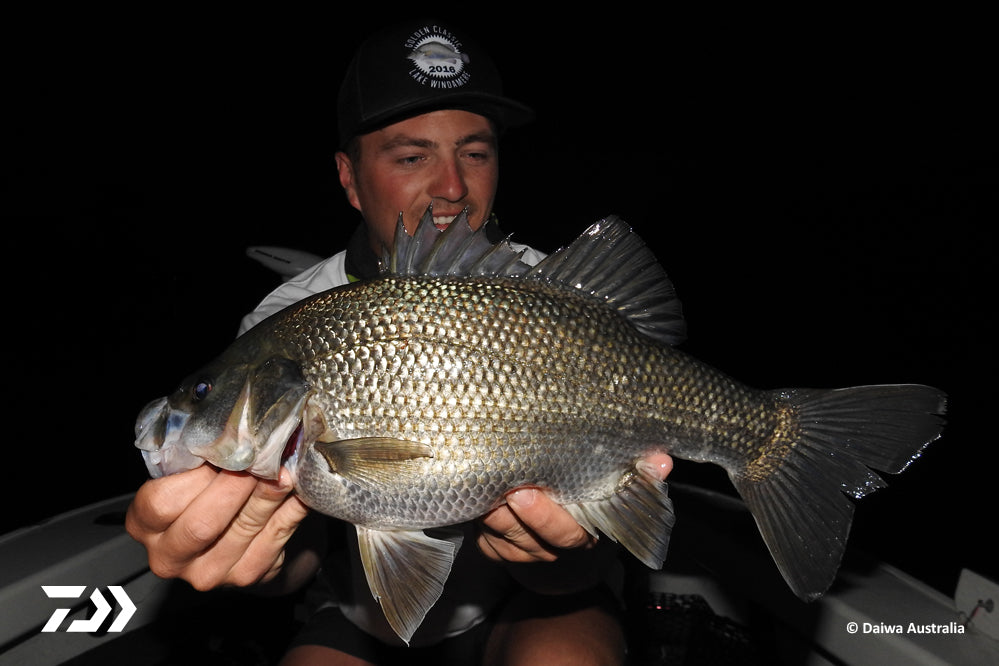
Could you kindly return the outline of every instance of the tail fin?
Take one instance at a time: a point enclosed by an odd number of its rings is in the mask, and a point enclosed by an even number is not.
[[[844,494],[859,498],[886,485],[869,467],[895,474],[904,470],[942,430],[946,396],[935,388],[919,385],[885,385],[830,390],[796,389],[774,392],[778,402],[789,408],[793,419],[786,434],[776,436],[772,452],[729,475],[754,516],[761,533],[781,573],[796,595],[809,602],[821,596],[833,582],[844,552],[855,506]]]

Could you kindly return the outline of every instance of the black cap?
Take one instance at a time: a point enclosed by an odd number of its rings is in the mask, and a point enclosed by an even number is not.
[[[360,46],[349,66],[339,92],[338,105],[339,134],[341,148],[354,137],[429,111],[441,109],[460,109],[474,112],[493,120],[501,130],[527,123],[534,117],[530,108],[503,95],[500,76],[490,58],[460,29],[437,21],[423,20],[405,22],[376,33]]]

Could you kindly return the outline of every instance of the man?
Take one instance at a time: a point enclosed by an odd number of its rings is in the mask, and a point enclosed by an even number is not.
[[[328,518],[311,515],[293,493],[286,469],[276,482],[204,467],[146,483],[137,494],[126,519],[129,532],[148,548],[151,570],[163,577],[182,577],[201,590],[231,584],[288,593],[312,582],[327,597],[282,663],[337,664],[389,663],[416,658],[415,650],[432,650],[437,663],[621,663],[624,658],[623,632],[615,616],[615,601],[601,584],[615,553],[605,541],[597,543],[560,507],[536,489],[520,489],[478,523],[476,537],[466,540],[444,593],[413,638],[413,648],[399,647],[367,589],[356,559],[356,544],[335,547],[339,530],[332,530],[334,545],[326,544]],[[530,110],[502,95],[499,78],[485,54],[463,35],[436,22],[412,22],[384,31],[360,46],[341,87],[338,112],[341,149],[336,156],[339,177],[348,199],[365,219],[345,250],[280,287],[243,321],[244,330],[277,310],[308,295],[353,280],[374,277],[382,247],[391,244],[400,212],[410,233],[431,203],[436,223],[443,229],[464,209],[474,229],[490,222],[498,181],[498,133],[530,120]],[[652,461],[665,477],[672,464],[664,455]],[[536,262],[542,256],[529,249],[525,259]]]

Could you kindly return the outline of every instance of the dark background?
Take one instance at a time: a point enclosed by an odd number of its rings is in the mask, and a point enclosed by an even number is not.
[[[962,566],[999,579],[990,537],[994,532],[995,230],[999,173],[995,159],[994,54],[980,38],[981,17],[928,15],[648,15],[620,10],[616,16],[494,17],[447,11],[480,36],[502,69],[508,92],[537,109],[539,121],[504,138],[498,211],[515,239],[551,251],[609,212],[623,215],[654,248],[683,298],[690,334],[684,349],[750,384],[767,387],[916,382],[936,385],[950,393],[949,424],[943,437],[885,490],[859,502],[852,543],[951,593]],[[241,317],[278,283],[278,277],[244,256],[247,245],[285,245],[327,256],[340,249],[358,219],[339,191],[332,160],[336,87],[358,37],[383,20],[264,10],[230,15],[123,13],[7,17],[2,206],[6,238],[7,478],[1,533],[102,498],[135,490],[146,475],[131,439],[135,414],[231,341]],[[678,465],[674,479],[714,484],[722,475],[695,465]]]

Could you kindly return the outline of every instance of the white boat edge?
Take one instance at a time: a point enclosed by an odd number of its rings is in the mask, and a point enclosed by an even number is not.
[[[698,564],[696,571],[674,572],[669,567],[649,575],[649,591],[702,595],[716,614],[736,619],[748,600],[780,619],[782,650],[793,664],[861,664],[882,663],[976,665],[999,662],[999,640],[983,631],[995,625],[970,623],[957,633],[944,631],[966,621],[966,609],[958,609],[956,601],[884,562],[854,570],[845,565],[835,587],[822,599],[807,605],[797,601],[785,587],[761,544],[746,546],[727,525],[730,519],[741,520],[741,502],[717,493],[671,484],[691,516],[694,503],[702,510],[723,512],[722,520],[685,520],[686,531],[675,535],[672,548]],[[159,579],[149,571],[144,548],[130,538],[123,528],[123,516],[132,496],[128,493],[65,513],[0,537],[0,664],[58,665],[157,621],[179,582]],[[63,629],[76,619],[85,620],[93,610],[87,595],[110,586],[121,586],[137,609],[121,632],[90,633],[41,630],[59,607],[73,607],[60,625]],[[87,586],[79,600],[54,599],[45,594],[42,585]],[[938,631],[907,631],[910,622],[919,627],[936,627]],[[988,622],[995,622],[999,612],[989,613]]]

